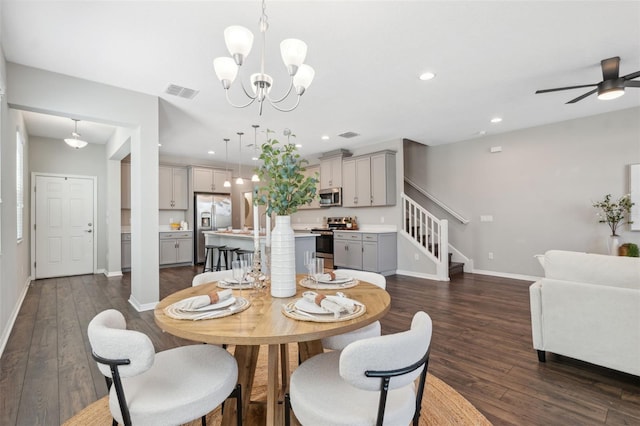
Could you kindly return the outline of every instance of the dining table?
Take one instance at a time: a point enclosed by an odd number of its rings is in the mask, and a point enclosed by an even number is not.
[[[351,319],[335,320],[325,316],[318,322],[303,315],[292,317],[290,309],[308,288],[301,286],[304,275],[297,275],[297,290],[295,296],[287,298],[271,297],[269,289],[257,290],[251,289],[233,290],[234,297],[246,298],[250,303],[249,307],[235,314],[212,319],[198,320],[175,319],[166,314],[165,309],[176,302],[195,296],[208,294],[218,289],[216,282],[190,287],[171,294],[159,302],[154,311],[155,322],[163,331],[179,337],[197,342],[222,345],[235,345],[234,355],[238,364],[238,382],[241,386],[243,398],[243,420],[247,416],[260,345],[268,345],[267,370],[267,394],[266,409],[258,424],[273,426],[281,423],[283,413],[278,408],[288,387],[289,373],[288,344],[297,344],[300,362],[324,351],[320,339],[355,330],[377,321],[387,313],[390,307],[390,296],[384,289],[362,280],[358,281],[356,286],[342,289],[337,285],[336,290],[323,289],[317,292],[327,295],[334,295],[339,291],[341,295],[358,302],[364,312]],[[224,403],[222,425],[232,425],[236,416],[234,403]]]

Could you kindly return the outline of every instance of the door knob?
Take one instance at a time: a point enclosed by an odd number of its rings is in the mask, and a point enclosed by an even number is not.
[[[91,233],[92,233],[92,230],[90,229],[88,230],[87,230],[84,232]]]

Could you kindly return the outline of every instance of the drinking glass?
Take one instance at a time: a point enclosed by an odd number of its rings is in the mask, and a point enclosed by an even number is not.
[[[315,259],[315,251],[305,251],[304,256],[304,264],[308,271],[308,276],[307,278],[309,282],[313,279],[312,276],[311,267]]]
[[[244,276],[244,270],[242,266],[242,264],[240,260],[234,260],[236,261],[232,261],[232,273],[233,277],[237,282],[241,284]]]
[[[316,292],[318,291],[319,285],[319,280],[322,276],[324,273],[324,258],[315,258],[314,263],[313,261],[314,268],[312,269],[314,269],[313,273],[316,286]]]

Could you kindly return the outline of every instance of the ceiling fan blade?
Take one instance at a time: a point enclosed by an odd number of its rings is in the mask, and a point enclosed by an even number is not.
[[[619,71],[620,57],[615,57],[605,59],[601,61],[601,65],[603,77],[603,81],[610,80],[616,80],[619,76]]]
[[[639,71],[623,76],[622,78],[625,80],[630,80],[634,79],[638,77],[640,77],[640,71]]]
[[[573,99],[566,103],[567,104],[575,103],[597,92],[597,88],[596,88],[574,99]]]
[[[640,87],[640,81],[626,81],[624,85],[626,86],[624,87]]]
[[[549,89],[538,90],[534,93],[538,94],[551,92],[558,91],[573,89],[589,87],[597,86],[597,83],[593,84],[590,84],[573,86],[557,88]]]

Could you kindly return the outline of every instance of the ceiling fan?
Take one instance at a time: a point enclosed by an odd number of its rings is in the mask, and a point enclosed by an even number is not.
[[[575,103],[597,92],[598,99],[605,100],[614,99],[623,95],[625,87],[640,87],[640,81],[631,81],[640,76],[640,71],[639,71],[619,77],[619,71],[620,57],[615,57],[605,59],[601,61],[603,80],[598,83],[565,87],[540,90],[535,91],[536,94],[558,91],[580,88],[597,86],[596,88],[582,95],[567,102],[567,104]]]

